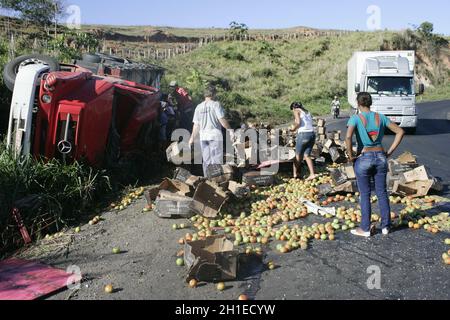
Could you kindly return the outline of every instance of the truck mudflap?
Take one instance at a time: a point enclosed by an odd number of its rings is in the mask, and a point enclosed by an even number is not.
[[[24,67],[20,69],[17,75],[15,83],[11,106],[8,130],[7,139],[7,144],[8,148],[11,148],[16,156],[25,156],[30,154],[32,140],[31,142],[33,112],[38,82],[40,81],[39,76],[49,70],[48,66],[41,64],[32,64]]]

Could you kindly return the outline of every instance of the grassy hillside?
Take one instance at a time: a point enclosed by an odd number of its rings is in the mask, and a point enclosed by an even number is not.
[[[82,25],[82,31],[96,30],[94,29],[102,30],[106,32],[112,32],[132,36],[141,36],[146,34],[150,34],[158,30],[167,33],[180,37],[199,38],[211,36],[221,36],[229,33],[229,29],[221,28],[178,28],[166,26],[124,26],[102,25]],[[248,34],[277,34],[312,31],[317,30],[312,28],[298,26],[300,27],[296,27],[283,29],[250,29]],[[322,31],[332,31],[330,30],[319,30]]]
[[[183,85],[190,89],[197,100],[201,100],[201,86],[206,81],[211,81],[219,85],[220,89],[219,97],[226,108],[237,111],[245,118],[255,118],[260,121],[283,122],[291,117],[289,106],[292,101],[302,101],[315,115],[329,113],[329,105],[334,95],[339,95],[347,108],[348,107],[346,95],[347,85],[347,61],[355,50],[380,50],[384,43],[391,40],[395,33],[391,32],[361,33],[363,32],[337,37],[332,37],[293,41],[261,42],[220,42],[211,44],[186,55],[167,60],[165,66],[168,70],[166,80],[176,79]],[[432,98],[450,98],[448,83],[427,94]]]
[[[292,101],[301,101],[315,114],[327,113],[332,97],[337,94],[345,101],[347,82],[346,68],[348,60],[355,50],[378,50],[386,37],[391,35],[386,33],[355,33],[340,37],[321,38],[301,41],[257,42],[232,42],[214,43],[184,56],[178,57],[167,61],[166,66],[168,68],[167,79],[177,79],[186,86],[192,85],[192,75],[196,70],[203,80],[215,81],[222,85],[220,97],[226,107],[240,111],[245,116],[253,116],[264,121],[270,119],[277,122],[285,121],[291,116],[288,107]],[[199,99],[201,92],[196,92],[194,87],[194,96]]]

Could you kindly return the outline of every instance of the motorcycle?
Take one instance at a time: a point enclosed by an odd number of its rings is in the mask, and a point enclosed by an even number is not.
[[[340,107],[334,107],[333,110],[332,115],[334,119],[338,119],[340,116]]]

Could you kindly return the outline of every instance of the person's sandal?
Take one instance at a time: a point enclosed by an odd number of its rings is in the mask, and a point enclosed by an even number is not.
[[[360,228],[356,228],[358,229],[351,230],[351,234],[357,236],[368,238],[371,237],[371,232],[365,232]]]
[[[364,237],[365,238],[369,238],[373,235],[375,230],[375,226],[373,224],[369,232],[365,232],[360,228],[356,228],[358,229],[351,230],[351,234],[355,235],[356,236]]]

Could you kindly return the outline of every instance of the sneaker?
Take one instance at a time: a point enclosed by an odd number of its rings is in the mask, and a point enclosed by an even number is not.
[[[382,229],[382,234],[385,235],[389,235],[390,233],[390,229],[389,228],[386,228]]]
[[[354,234],[352,235],[368,238],[372,236],[370,235],[372,235],[370,231],[369,232],[365,232],[361,229],[359,228],[357,229],[351,230],[351,234]]]

